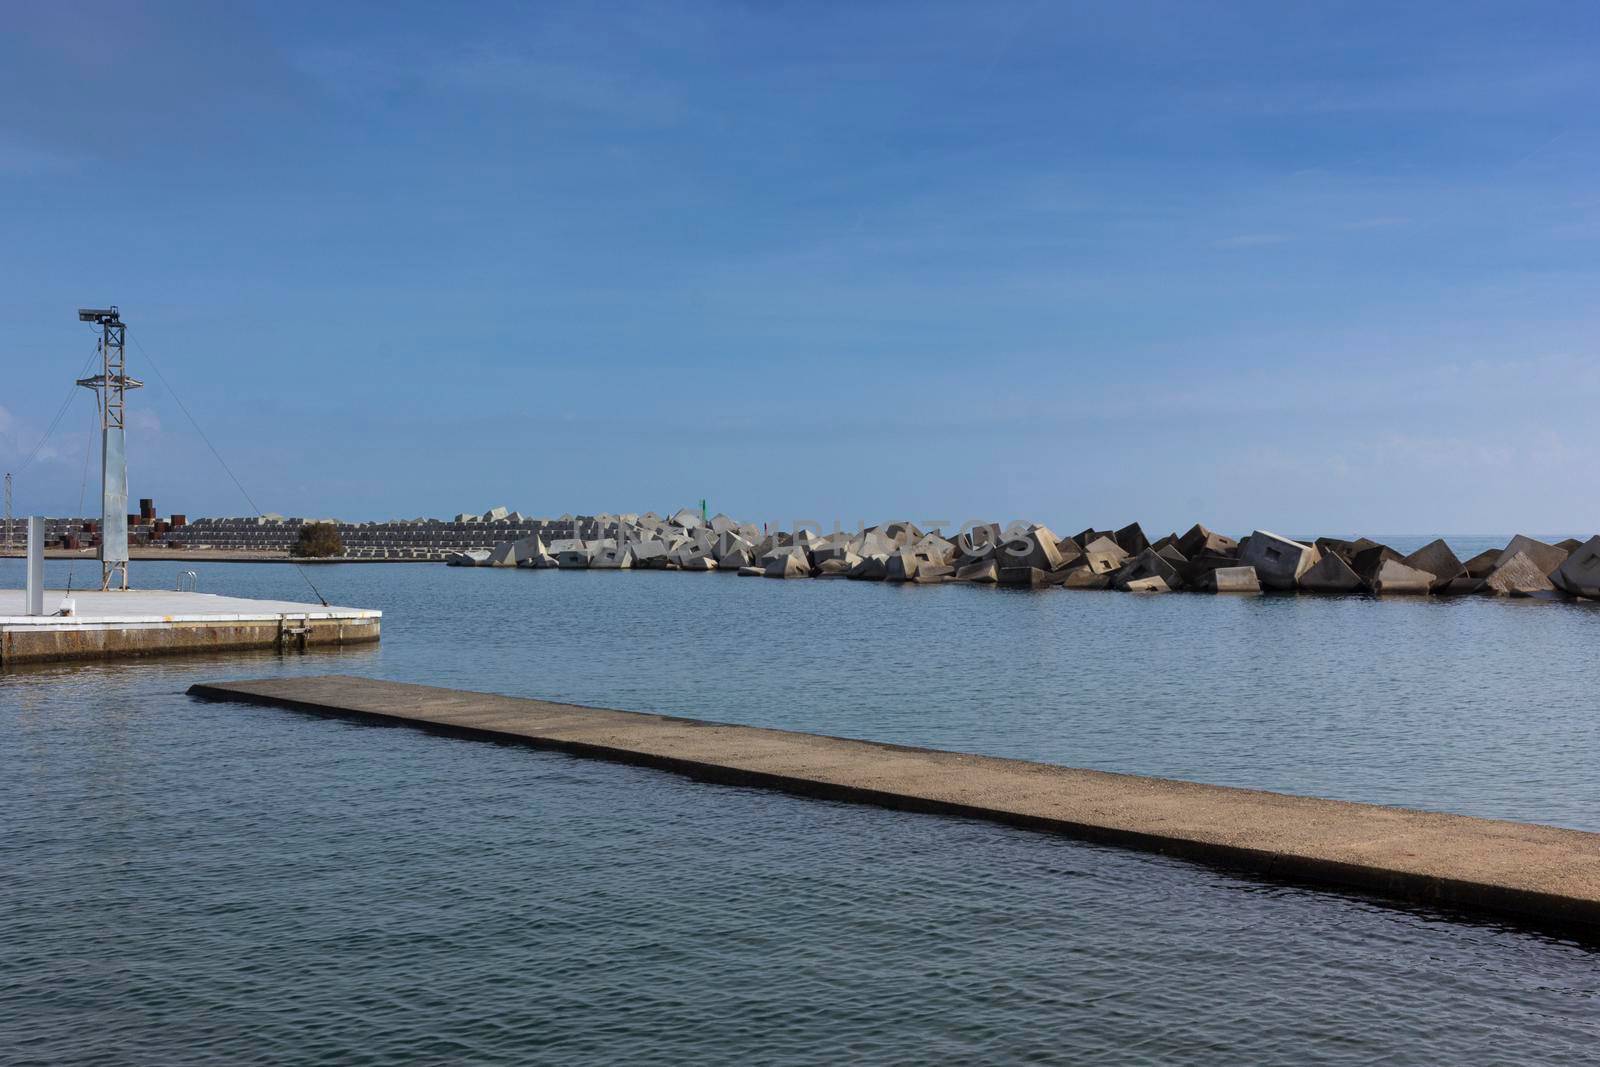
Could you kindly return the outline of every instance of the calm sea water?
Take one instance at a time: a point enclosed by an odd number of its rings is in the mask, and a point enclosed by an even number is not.
[[[0,675],[0,1062],[940,1062],[1500,1061],[1589,1062],[1600,1039],[1600,953],[1529,931],[1226,875],[1206,868],[977,823],[814,802],[527,750],[184,698],[193,680],[336,671],[1372,801],[1600,829],[1594,675],[1600,607],[1520,602],[1208,597],[750,580],[715,574],[511,571],[414,565],[338,565],[308,569],[330,601],[384,609],[384,641],[376,648],[283,657],[254,655],[49,667]],[[202,591],[302,598],[301,578],[285,565],[134,564],[139,584],[170,587],[178,570],[199,569]],[[0,586],[21,583],[20,565],[0,560]]]

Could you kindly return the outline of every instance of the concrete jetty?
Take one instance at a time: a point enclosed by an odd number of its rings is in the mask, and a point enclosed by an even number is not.
[[[1553,927],[1600,927],[1600,834],[1537,825],[1296,796],[650,714],[645,714],[343,676],[195,684],[190,695],[410,726],[453,735],[503,741],[668,770],[710,781],[907,810],[979,818],[1243,869],[1281,879],[1354,889],[1407,900],[1489,913]]]
[[[66,596],[74,601],[73,615],[26,615],[24,590],[0,588],[0,667],[61,660],[104,659],[167,653],[252,649],[291,649],[378,641],[381,627],[381,611],[165,590],[45,591],[46,610],[55,611]]]

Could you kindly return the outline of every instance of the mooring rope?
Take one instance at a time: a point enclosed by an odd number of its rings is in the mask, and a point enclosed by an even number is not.
[[[19,477],[27,471],[61,421],[75,396],[78,388],[77,379],[86,377],[98,353],[97,348],[88,358],[51,422],[20,467],[14,473],[14,477]]]
[[[261,510],[221,455],[160,369],[158,365],[135,335],[132,339],[141,354],[149,363],[164,387],[232,481],[258,518],[266,514]],[[300,565],[291,559],[291,563],[323,606],[330,606]]]

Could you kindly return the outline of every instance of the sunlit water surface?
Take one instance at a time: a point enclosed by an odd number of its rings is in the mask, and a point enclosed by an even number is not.
[[[1600,1040],[1600,954],[1550,936],[1333,893],[1263,883],[1197,866],[978,823],[808,801],[510,747],[185,698],[194,680],[342,672],[1600,830],[1594,675],[1600,628],[1598,606],[1510,602],[1172,596],[748,580],[713,574],[460,570],[427,565],[334,565],[306,569],[330,601],[386,611],[381,645],[343,652],[166,659],[22,670],[0,680],[0,1062],[896,1062],[1590,1061]],[[304,599],[310,592],[287,565],[134,564],[139,584],[170,588],[179,570],[198,569],[202,591]],[[0,585],[21,584],[20,564],[5,560]]]

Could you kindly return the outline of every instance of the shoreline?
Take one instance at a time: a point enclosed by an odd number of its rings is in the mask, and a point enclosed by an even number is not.
[[[217,563],[285,563],[311,564],[424,563],[442,564],[444,560],[409,557],[295,557],[283,552],[257,552],[226,550],[188,550],[131,548],[129,561],[142,562],[163,561]],[[44,556],[48,560],[96,561],[95,549],[77,551],[58,549],[47,549]],[[0,550],[0,558],[22,559],[26,557],[25,549]]]

